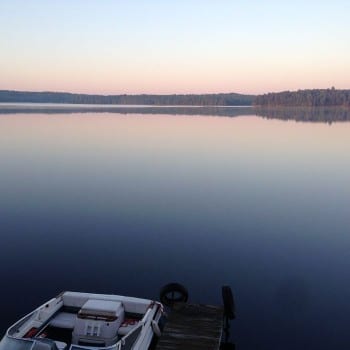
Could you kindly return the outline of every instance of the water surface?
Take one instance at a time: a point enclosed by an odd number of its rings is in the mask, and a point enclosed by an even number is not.
[[[350,175],[350,122],[302,122],[277,120],[278,115],[260,117],[251,109],[240,112],[209,112],[157,113],[96,111],[32,111],[28,113],[22,109],[0,115],[0,227],[1,237],[0,274],[2,282],[0,328],[2,333],[10,323],[47,299],[63,290],[111,293],[157,298],[159,288],[169,281],[179,281],[188,287],[192,302],[221,303],[220,285],[231,284],[236,297],[238,319],[232,322],[234,338],[238,349],[347,349],[350,345],[348,331],[350,282],[348,276],[350,244],[350,189],[348,182]]]

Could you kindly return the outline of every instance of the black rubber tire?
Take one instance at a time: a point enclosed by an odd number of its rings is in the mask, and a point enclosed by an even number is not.
[[[188,299],[188,292],[186,288],[182,285],[178,283],[169,283],[161,288],[160,293],[160,302],[166,306],[172,307],[175,303],[177,303],[181,302],[186,303]],[[173,295],[177,292],[177,296]]]
[[[225,316],[229,319],[233,320],[236,316],[235,313],[236,313],[234,300],[232,291],[230,286],[226,285],[222,286],[222,297],[223,299]]]

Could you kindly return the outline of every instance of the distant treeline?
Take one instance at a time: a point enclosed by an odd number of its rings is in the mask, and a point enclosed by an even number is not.
[[[251,106],[254,98],[254,95],[246,95],[234,93],[209,94],[157,95],[149,95],[145,94],[139,95],[99,95],[79,94],[55,92],[32,92],[18,91],[0,90],[0,102],[27,103],[55,103],[78,104],[97,104],[120,105],[167,105],[172,106],[176,105],[217,106]]]
[[[320,107],[339,106],[350,107],[350,90],[340,90],[333,88],[329,89],[320,89],[291,91],[287,91],[276,93],[270,93],[257,96],[254,100],[254,105],[259,106],[287,106],[310,107]]]
[[[296,107],[326,107],[335,106],[350,107],[350,90],[339,90],[332,88],[330,89],[317,89],[309,90],[287,91],[276,93],[270,93],[258,96],[233,93],[210,94],[154,95],[143,94],[139,95],[100,95],[80,94],[56,92],[32,92],[20,91],[0,90],[0,102],[17,103],[48,103],[106,105],[140,105],[163,106],[246,106],[277,107],[281,106]]]

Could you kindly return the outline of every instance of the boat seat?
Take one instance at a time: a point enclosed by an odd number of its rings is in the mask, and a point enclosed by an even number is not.
[[[84,293],[75,292],[71,292],[67,291],[62,296],[63,304],[65,307],[78,308],[78,309],[82,308],[85,303],[90,299],[102,300],[111,301],[118,301],[122,302],[126,312],[141,314],[143,315],[147,310],[149,303],[147,300],[139,300],[136,298],[132,298],[120,296],[103,295]]]
[[[74,329],[75,323],[76,323],[77,315],[72,313],[62,312],[60,313],[49,322],[50,326],[59,328],[68,329]]]
[[[117,335],[123,337],[139,325],[139,321],[138,320],[130,319],[125,319],[124,321],[119,328],[117,333],[119,334]]]
[[[102,346],[111,346],[117,341],[117,332],[124,320],[124,308],[121,302],[117,301],[103,300],[89,299],[82,307],[78,313],[76,322],[72,334],[72,344],[83,344],[87,343],[96,344],[104,344]]]

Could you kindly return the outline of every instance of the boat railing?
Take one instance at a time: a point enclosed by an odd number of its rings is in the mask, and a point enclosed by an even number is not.
[[[10,337],[16,338],[16,335],[18,335],[18,333],[23,325],[30,319],[32,318],[37,311],[37,309],[36,309],[29,314],[23,317],[13,325],[7,330],[6,334]]]
[[[144,325],[142,324],[144,323],[141,323],[136,327],[129,333],[125,336],[118,342],[118,346],[117,350],[127,350],[131,349],[141,332]]]
[[[146,324],[148,320],[152,319],[152,317],[150,317],[150,314],[155,311],[151,308],[149,308],[146,312],[142,319],[140,323],[144,325]]]

